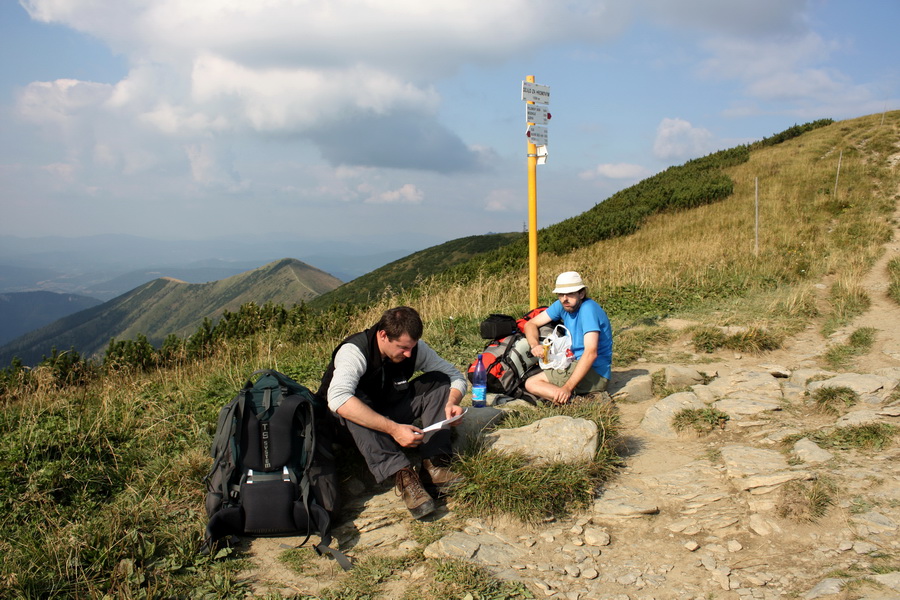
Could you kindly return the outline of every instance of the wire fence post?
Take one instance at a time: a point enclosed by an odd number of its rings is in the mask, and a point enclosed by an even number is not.
[[[755,240],[754,253],[756,257],[758,257],[759,251],[759,198],[758,181],[758,177],[755,177]]]
[[[837,195],[839,175],[841,167],[842,157],[842,149],[840,152],[838,165],[837,168],[836,177],[833,195],[833,200],[834,198],[836,201]]]

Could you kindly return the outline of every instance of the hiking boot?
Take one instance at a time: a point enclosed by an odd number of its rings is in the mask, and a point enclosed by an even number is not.
[[[404,502],[414,519],[419,519],[431,513],[435,510],[435,505],[431,496],[426,492],[421,483],[417,474],[410,468],[404,468],[397,472],[395,476],[397,494],[401,496]]]
[[[448,487],[462,482],[462,477],[452,471],[449,467],[450,459],[445,456],[437,456],[430,459],[423,459],[422,462],[421,474],[423,479],[428,479],[434,485],[439,488]]]

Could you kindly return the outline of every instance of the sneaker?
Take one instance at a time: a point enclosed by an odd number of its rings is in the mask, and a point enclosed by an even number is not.
[[[416,472],[409,468],[404,468],[397,472],[395,476],[397,494],[402,497],[404,502],[414,519],[419,519],[431,513],[435,510],[434,500],[425,490],[422,485]]]
[[[449,467],[450,459],[445,456],[437,456],[430,459],[422,459],[421,475],[423,480],[427,479],[435,486],[439,488],[448,487],[457,484],[462,481],[462,477],[452,471]]]

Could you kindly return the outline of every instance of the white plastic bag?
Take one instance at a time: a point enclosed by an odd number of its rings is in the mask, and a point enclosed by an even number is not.
[[[544,338],[543,342],[544,350],[544,356],[539,362],[542,369],[565,369],[574,361],[574,355],[571,349],[572,345],[572,339],[570,334],[566,327],[560,324],[554,327],[550,334]]]

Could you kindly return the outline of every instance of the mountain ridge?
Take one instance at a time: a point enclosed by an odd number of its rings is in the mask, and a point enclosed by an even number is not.
[[[8,364],[16,356],[29,366],[38,362],[55,348],[62,350],[73,348],[84,356],[94,356],[102,352],[112,339],[132,339],[139,334],[145,335],[151,344],[158,345],[170,334],[184,337],[192,334],[205,319],[216,320],[226,311],[237,311],[241,305],[252,302],[262,305],[268,302],[290,306],[307,301],[340,285],[340,280],[325,272],[293,258],[285,258],[222,280],[199,284],[187,283],[171,278],[158,278],[104,303],[67,316],[41,328],[21,336],[0,347],[0,364]]]

